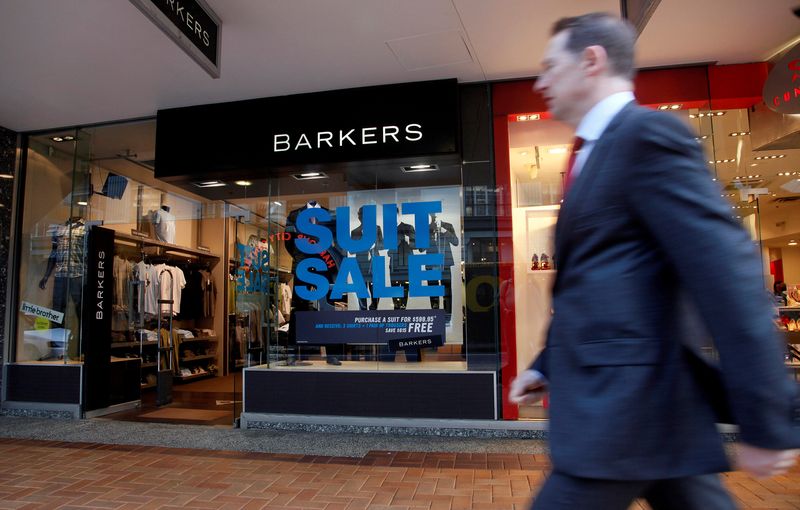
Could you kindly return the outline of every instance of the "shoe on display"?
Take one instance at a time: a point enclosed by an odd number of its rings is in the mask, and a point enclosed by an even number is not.
[[[541,257],[540,269],[544,270],[548,270],[550,269],[550,265],[549,258],[547,254],[543,253]]]
[[[531,270],[537,270],[540,268],[539,263],[538,255],[533,253],[531,261]]]
[[[342,364],[342,363],[337,357],[333,356],[328,356],[326,360],[327,364],[335,365],[338,366]]]

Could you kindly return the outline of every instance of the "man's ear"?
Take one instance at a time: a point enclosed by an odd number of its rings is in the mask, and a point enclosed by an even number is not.
[[[608,71],[608,56],[605,48],[599,45],[593,45],[585,48],[583,52],[582,66],[589,75],[598,75]]]

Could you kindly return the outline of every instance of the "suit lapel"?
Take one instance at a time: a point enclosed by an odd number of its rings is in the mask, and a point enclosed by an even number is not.
[[[570,226],[582,204],[593,189],[593,185],[601,171],[603,165],[607,159],[607,155],[614,145],[617,139],[616,130],[637,107],[636,101],[632,101],[625,106],[612,120],[601,136],[595,143],[589,156],[572,184],[569,192],[563,201],[556,227],[555,246],[555,252],[561,261],[565,260],[571,239],[570,232]]]

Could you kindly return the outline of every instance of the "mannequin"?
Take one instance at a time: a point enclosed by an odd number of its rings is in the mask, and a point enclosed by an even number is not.
[[[170,207],[167,205],[162,205],[159,210],[152,213],[152,222],[154,226],[155,235],[158,240],[172,244],[175,244],[175,236],[176,232],[175,227],[175,216],[170,211]]]
[[[376,310],[379,304],[380,298],[373,298],[373,289],[372,258],[379,255],[379,250],[383,250],[383,237],[381,227],[376,225],[376,242],[369,250],[359,252],[355,254],[362,275],[369,290],[370,298],[368,304],[368,298],[359,298],[359,310]],[[360,225],[351,231],[351,238],[357,240],[362,238],[363,226],[363,206],[358,209],[357,215]]]
[[[390,259],[389,265],[391,282],[392,286],[402,286],[404,291],[403,296],[393,298],[393,305],[394,309],[405,309],[407,305],[409,290],[409,257],[413,252],[413,248],[416,244],[416,235],[414,226],[403,222],[400,218],[400,211],[398,207],[398,224],[397,233],[398,245],[396,250],[389,250],[387,253]]]
[[[404,295],[392,298],[394,310],[406,309],[409,295],[409,258],[413,253],[413,249],[416,245],[416,232],[414,226],[402,221],[399,207],[397,213],[398,220],[397,235],[398,244],[396,250],[388,250],[391,285],[397,287],[402,287]],[[405,349],[405,356],[408,361],[421,361],[420,349]],[[387,348],[383,347],[380,354],[381,361],[394,361],[394,353],[390,353]]]
[[[286,250],[293,257],[292,268],[292,274],[296,274],[296,269],[299,263],[308,258],[319,258],[321,254],[307,254],[298,249],[295,243],[297,232],[296,224],[298,216],[303,210],[310,208],[321,208],[329,212],[331,220],[323,225],[335,232],[335,219],[333,214],[312,198],[303,206],[293,210],[288,214],[285,231],[288,235],[284,242]],[[296,345],[296,311],[310,311],[319,309],[319,303],[315,301],[308,301],[300,298],[293,286],[297,284],[296,277],[291,285],[293,285],[291,302],[292,312],[289,319],[288,341],[290,345]],[[343,257],[339,250],[335,246],[331,246],[327,251],[335,263],[333,267],[324,272],[331,286],[335,280],[340,263]],[[333,365],[341,365],[340,359],[344,352],[344,345],[326,345],[326,363]]]
[[[434,285],[440,284],[444,286],[445,292],[443,298],[446,315],[446,322],[450,323],[452,315],[452,273],[451,269],[454,264],[454,258],[452,252],[452,246],[459,246],[459,240],[452,224],[440,220],[435,213],[430,214],[429,235],[429,247],[426,253],[440,253],[444,254],[444,262],[442,268],[442,281],[430,283]],[[430,298],[431,308],[436,309],[440,309],[439,300],[439,296]]]
[[[86,247],[86,235],[87,231],[84,218],[76,216],[68,219],[64,224],[53,225],[49,228],[52,235],[52,246],[45,272],[39,283],[40,289],[46,289],[48,278],[54,273],[54,283],[52,299],[52,308],[65,314],[68,304],[70,298],[76,310],[77,317],[81,317],[81,303],[82,279],[85,273]]]

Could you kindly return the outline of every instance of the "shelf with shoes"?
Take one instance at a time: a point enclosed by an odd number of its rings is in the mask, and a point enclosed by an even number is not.
[[[175,332],[175,342],[177,353],[174,380],[178,382],[185,382],[205,377],[214,377],[217,373],[218,336],[190,336],[186,333]]]

